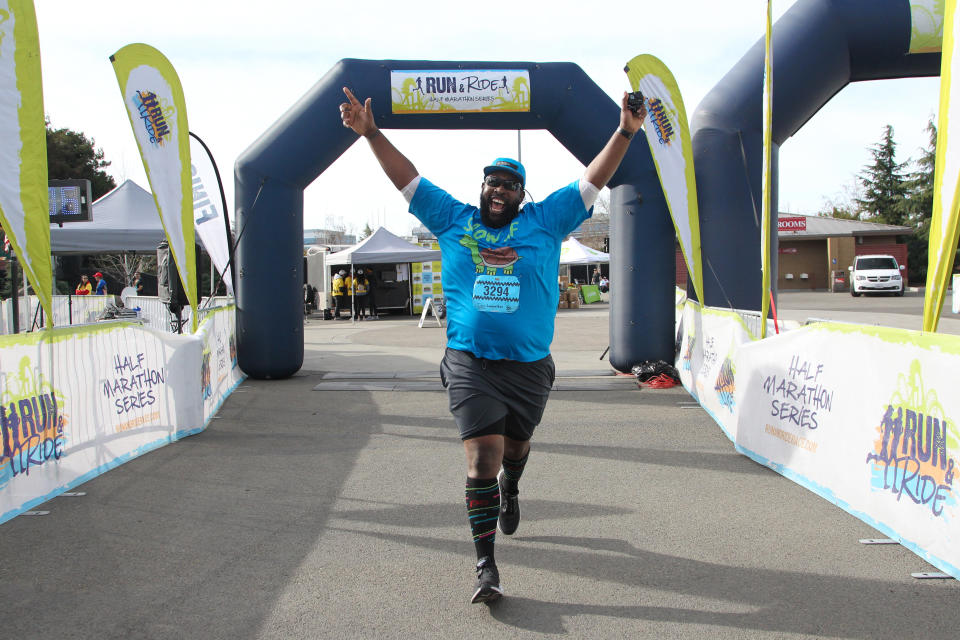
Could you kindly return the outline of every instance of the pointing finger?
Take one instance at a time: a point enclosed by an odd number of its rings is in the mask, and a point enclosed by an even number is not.
[[[351,91],[347,87],[343,87],[343,91],[349,100],[351,105],[359,105],[359,102]]]

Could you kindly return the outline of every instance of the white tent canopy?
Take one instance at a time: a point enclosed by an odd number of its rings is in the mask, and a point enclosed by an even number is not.
[[[117,253],[127,252],[155,253],[158,244],[166,239],[163,227],[152,194],[131,180],[127,180],[119,186],[91,204],[91,221],[66,223],[62,227],[51,223],[51,252],[59,254],[71,253],[76,254]]]
[[[560,264],[565,265],[579,265],[590,264],[609,263],[609,254],[589,247],[582,244],[575,238],[570,237],[562,243],[560,255]]]
[[[390,232],[381,226],[372,234],[359,243],[345,250],[326,256],[326,265],[403,263],[432,261],[440,260],[441,251],[428,249],[408,242]]]

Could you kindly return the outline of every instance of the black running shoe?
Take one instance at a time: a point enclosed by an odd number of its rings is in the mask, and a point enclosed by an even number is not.
[[[474,593],[470,603],[487,603],[492,602],[500,598],[503,594],[503,590],[501,586],[497,567],[494,561],[488,556],[481,558],[476,567],[477,576],[477,580]]]
[[[512,535],[517,529],[520,522],[521,516],[518,497],[519,493],[509,494],[505,488],[505,473],[502,468],[498,475],[498,479],[500,494],[500,509],[498,521],[498,528],[500,532],[506,535]]]

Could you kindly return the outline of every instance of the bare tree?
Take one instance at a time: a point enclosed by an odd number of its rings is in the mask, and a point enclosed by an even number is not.
[[[348,244],[347,239],[347,235],[354,235],[354,230],[352,225],[348,225],[343,216],[327,216],[325,219],[325,235],[324,242],[331,244]]]
[[[860,219],[861,211],[857,202],[863,198],[863,188],[858,179],[854,176],[849,183],[842,186],[841,191],[835,194],[833,198],[824,198],[823,205],[816,215],[821,216],[856,220]]]
[[[604,187],[594,204],[592,217],[584,221],[571,235],[583,244],[600,251],[606,251],[605,240],[609,237],[610,219],[610,190]]]
[[[135,254],[131,252],[119,254],[100,254],[92,261],[95,268],[105,274],[110,281],[117,283],[119,288],[113,293],[119,293],[119,290],[132,285],[134,273],[141,273],[155,275],[157,268],[156,256],[148,254]]]

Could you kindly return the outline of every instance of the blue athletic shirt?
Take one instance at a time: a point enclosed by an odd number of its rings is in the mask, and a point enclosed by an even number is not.
[[[422,177],[408,209],[438,238],[442,255],[442,286],[448,313],[447,346],[472,353],[481,358],[531,362],[549,356],[559,298],[558,279],[560,247],[564,238],[592,214],[584,205],[577,181],[556,191],[539,203],[526,203],[511,223],[499,229],[483,226],[479,207],[460,202]]]

